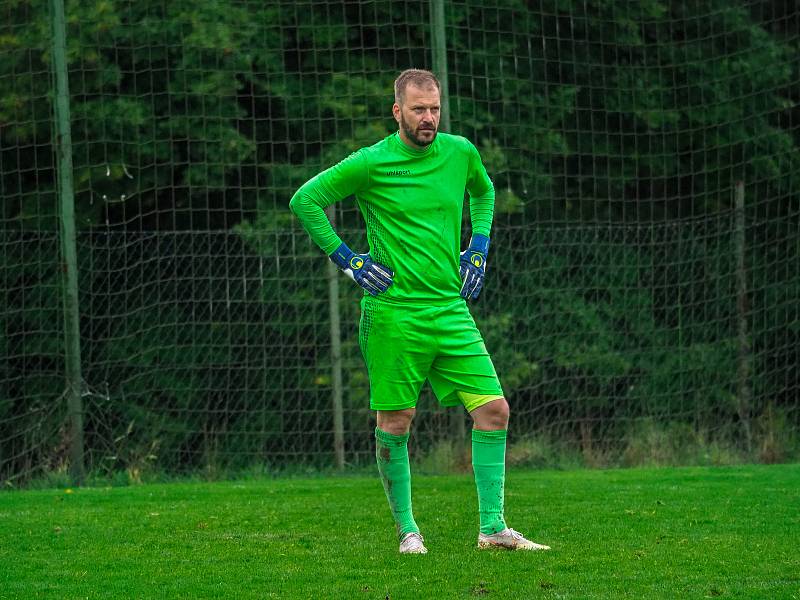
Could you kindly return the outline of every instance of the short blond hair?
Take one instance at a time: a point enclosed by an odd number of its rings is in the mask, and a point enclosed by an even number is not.
[[[441,87],[438,79],[431,71],[419,69],[405,69],[397,78],[394,83],[395,100],[398,104],[402,105],[405,98],[405,92],[408,85],[413,85],[422,89],[426,89],[434,87],[441,93]]]

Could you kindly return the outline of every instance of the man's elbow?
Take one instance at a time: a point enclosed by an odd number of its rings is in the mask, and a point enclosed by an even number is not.
[[[292,197],[289,202],[289,208],[296,216],[301,209],[302,211],[302,207],[306,202],[305,196],[301,187]]]
[[[488,187],[480,194],[476,196],[482,200],[489,200],[493,201],[495,198],[495,189],[493,183],[489,180]]]

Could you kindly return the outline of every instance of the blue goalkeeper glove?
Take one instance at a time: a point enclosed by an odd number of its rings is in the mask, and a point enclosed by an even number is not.
[[[488,237],[480,234],[474,234],[467,250],[461,253],[460,264],[460,274],[462,282],[460,293],[461,297],[473,300],[477,298],[483,286],[486,263],[490,241]]]
[[[346,244],[342,243],[329,257],[340,269],[370,294],[374,296],[384,292],[393,284],[394,271],[373,261],[369,254],[355,254]]]

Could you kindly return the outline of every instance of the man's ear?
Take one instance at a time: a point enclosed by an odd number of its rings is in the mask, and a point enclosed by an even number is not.
[[[392,112],[395,119],[398,123],[399,125],[400,119],[401,111],[400,107],[398,103],[394,103],[392,108]]]

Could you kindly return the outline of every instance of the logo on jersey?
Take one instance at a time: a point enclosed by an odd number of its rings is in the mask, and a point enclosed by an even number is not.
[[[387,177],[388,176],[402,176],[411,175],[411,173],[410,169],[398,169],[394,170],[391,170],[386,172]]]
[[[476,253],[475,253],[470,256],[470,261],[475,267],[479,268],[483,265],[484,261],[484,259],[483,255]]]
[[[357,270],[361,269],[363,267],[364,261],[360,256],[354,256],[350,261],[350,265],[352,269]]]

